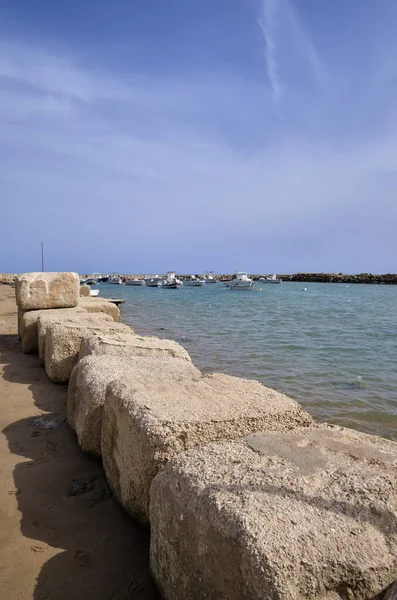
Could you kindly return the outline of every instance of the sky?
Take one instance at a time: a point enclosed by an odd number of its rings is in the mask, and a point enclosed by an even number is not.
[[[0,272],[41,271],[41,240],[45,250],[45,269],[56,271],[143,273],[165,272],[170,269],[185,273],[246,271],[256,273],[312,271],[353,272],[397,272],[397,35],[397,3],[393,0],[117,0],[52,1],[0,0]]]

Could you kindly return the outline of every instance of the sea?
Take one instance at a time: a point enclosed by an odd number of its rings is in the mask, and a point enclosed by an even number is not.
[[[253,290],[233,291],[219,283],[198,287],[181,287],[175,290],[98,283],[101,297],[123,297],[122,319],[140,335],[153,335],[178,341],[189,353],[195,365],[205,373],[220,372],[261,381],[264,385],[286,394],[297,400],[317,419],[397,440],[397,286],[283,282],[277,286],[256,282]]]

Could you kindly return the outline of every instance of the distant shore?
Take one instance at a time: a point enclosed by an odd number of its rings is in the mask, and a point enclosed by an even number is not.
[[[393,285],[397,285],[397,274],[379,274],[365,273],[357,274],[300,272],[293,274],[277,274],[277,277],[286,282],[302,282],[325,283],[362,284]],[[0,274],[0,283],[5,284],[11,284],[16,275],[8,273],[4,274]],[[136,277],[142,277],[142,274],[131,274],[119,273],[123,278],[128,279]],[[249,274],[255,281],[262,277],[266,277],[273,274],[265,273],[267,274]],[[218,274],[214,276],[223,279],[232,278],[232,274]],[[189,275],[180,273],[176,276],[183,278]]]

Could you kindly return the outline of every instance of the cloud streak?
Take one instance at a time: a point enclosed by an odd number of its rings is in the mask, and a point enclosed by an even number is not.
[[[36,48],[3,42],[0,54],[0,121],[0,183],[10,225],[0,239],[2,255],[9,258],[9,270],[30,269],[31,249],[44,237],[48,246],[52,270],[75,268],[82,271],[131,270],[132,256],[136,270],[163,272],[172,264],[179,270],[232,270],[236,267],[253,271],[328,270],[391,270],[397,247],[392,224],[397,212],[393,188],[396,181],[397,132],[390,128],[364,140],[342,130],[340,136],[330,135],[326,128],[329,106],[317,103],[322,119],[314,137],[299,118],[300,129],[287,128],[286,120],[274,118],[274,104],[287,115],[293,86],[286,71],[284,50],[277,41],[271,49],[273,110],[265,84],[227,72],[145,81],[145,77],[119,76],[84,68],[69,57]],[[311,73],[317,64],[313,48],[297,29],[298,46]],[[270,38],[278,41],[277,13],[283,0],[272,0]],[[21,241],[14,253],[7,250],[15,245],[15,231]],[[311,112],[317,98],[307,104]],[[109,255],[109,247],[117,248]]]

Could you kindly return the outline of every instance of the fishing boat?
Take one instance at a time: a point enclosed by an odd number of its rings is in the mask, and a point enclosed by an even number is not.
[[[218,281],[214,276],[212,271],[210,271],[206,273],[204,277],[204,280],[206,284],[217,283]]]
[[[86,279],[86,284],[89,285],[96,285],[97,283],[97,282],[94,278],[90,277]]]
[[[175,274],[176,273],[172,271],[168,271],[166,278],[163,281],[161,285],[162,288],[167,289],[178,289],[180,284],[180,281],[176,278]]]
[[[90,297],[97,297],[99,294],[99,289],[90,289]]]
[[[187,286],[196,286],[196,287],[205,285],[205,280],[203,279],[199,279],[193,275],[184,280],[184,284]]]
[[[86,283],[86,279],[84,278],[80,278],[80,285],[85,285]]]
[[[121,277],[113,277],[109,279],[109,283],[112,284],[119,284],[121,285],[123,283]]]
[[[276,274],[271,275],[273,276],[263,277],[259,278],[258,281],[268,284],[280,284],[282,281],[282,279],[277,278]]]
[[[225,284],[228,287],[233,290],[243,290],[252,289],[253,285],[253,281],[249,278],[247,272],[236,272],[231,280]]]
[[[160,287],[162,282],[161,278],[157,275],[153,276],[155,277],[147,278],[145,279],[146,287]]]
[[[143,286],[145,285],[145,281],[146,280],[142,279],[135,278],[127,281],[126,280],[126,285],[131,286]]]

